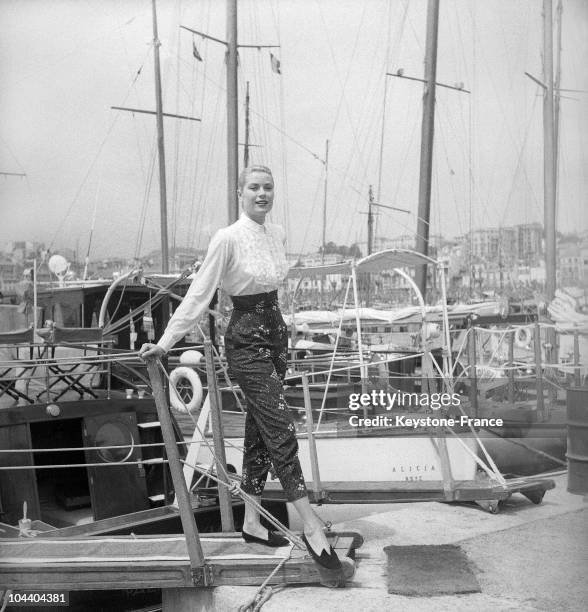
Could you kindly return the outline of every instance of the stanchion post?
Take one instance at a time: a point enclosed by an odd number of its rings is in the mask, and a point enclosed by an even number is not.
[[[537,322],[534,327],[534,351],[536,375],[537,410],[542,419],[544,418],[544,406],[543,383],[541,344],[541,330],[540,326]]]
[[[147,366],[166,450],[169,462],[169,467],[171,474],[179,509],[180,517],[186,541],[190,563],[195,583],[207,584],[206,575],[203,570],[204,564],[204,557],[197,527],[193,513],[188,491],[183,476],[177,443],[171,420],[161,375],[156,358],[146,358]]]
[[[210,408],[210,413],[214,446],[217,466],[217,475],[220,480],[229,484],[227,476],[226,457],[225,451],[220,398],[214,365],[212,342],[205,339],[204,346]],[[235,532],[233,516],[231,495],[229,489],[225,486],[219,484],[218,488],[219,502],[221,517],[222,532]]]
[[[311,470],[313,482],[313,489],[317,501],[321,499],[322,495],[322,491],[315,437],[314,436],[314,424],[310,394],[308,376],[305,372],[301,374],[302,381],[306,420],[307,433],[309,442],[309,449],[311,466]]]
[[[514,331],[512,332],[509,331],[508,336],[508,381],[508,401],[511,405],[514,404],[515,398],[515,382],[514,359]]]
[[[469,392],[470,402],[474,412],[474,416],[478,417],[478,391],[476,365],[476,348],[475,329],[472,323],[471,318],[468,321],[468,329],[467,344],[468,358],[469,374],[470,388]]]
[[[581,383],[580,358],[579,335],[579,331],[575,329],[574,333],[573,346],[574,372],[574,384],[576,387],[580,387]]]

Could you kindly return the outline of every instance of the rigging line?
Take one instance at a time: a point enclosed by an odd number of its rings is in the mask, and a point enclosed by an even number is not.
[[[345,91],[351,70],[352,63],[349,62],[345,78],[341,86],[341,94],[332,123],[329,139],[333,140],[336,126],[338,121],[341,108],[345,99]],[[359,21],[353,46],[351,53],[351,57],[355,56],[358,44],[360,34],[366,15],[367,3],[364,3],[360,21]],[[327,27],[320,5],[317,0],[317,4],[323,25],[327,34],[326,38],[331,54],[331,58],[335,67],[335,71],[337,75],[338,80],[341,81],[329,36]]]
[[[199,218],[194,220],[193,245],[205,244],[205,252],[210,240],[217,222],[213,215],[215,212],[206,206],[209,200],[207,194],[211,189],[211,185],[223,185],[224,176],[221,172],[223,164],[213,160],[213,155],[216,139],[220,128],[215,126],[215,130],[211,135],[207,152],[208,159],[212,160],[203,164],[208,170],[204,176],[200,185],[200,192],[197,200],[200,213]],[[217,224],[221,226],[225,224],[221,222]],[[213,193],[218,190],[212,189]]]
[[[471,299],[473,288],[473,214],[473,199],[475,196],[474,188],[475,154],[475,136],[474,127],[476,111],[474,103],[474,96],[468,96],[469,132],[469,179],[468,183],[469,199],[469,224],[468,259],[469,294]],[[468,3],[469,12],[472,24],[472,91],[477,91],[477,80],[476,76],[477,56],[477,46],[476,7]]]
[[[458,10],[457,5],[454,5],[454,19],[453,23],[455,24],[457,31],[457,40],[458,46],[461,52],[461,65],[459,68],[458,75],[463,70],[465,80],[468,82],[470,81],[470,77],[468,72],[468,68],[462,31],[461,28],[461,17]]]
[[[122,111],[118,111],[115,117],[111,122],[106,135],[100,144],[97,152],[90,164],[87,171],[70,204],[62,220],[54,234],[48,246],[48,250],[53,246],[57,237],[61,232],[66,220],[69,216],[87,180],[111,133],[117,120]]]
[[[363,163],[363,169],[360,163],[366,159],[366,150],[375,155],[375,149],[373,142],[377,137],[376,128],[378,124],[379,112],[363,112],[362,117],[365,121],[360,122],[359,131],[365,132],[362,146],[358,146],[352,150],[352,155],[348,157],[347,166],[345,172],[346,176],[351,173],[350,169],[355,159],[360,166],[360,170],[363,170],[363,181],[368,182],[368,167],[371,165],[368,152],[367,154],[367,163]],[[380,80],[371,78],[365,79],[372,84],[372,89],[364,96],[369,100],[378,100],[377,91]],[[381,74],[385,71],[386,61],[384,57],[382,69],[378,71],[376,62],[373,65],[373,70]],[[341,182],[335,199],[339,201],[345,184]],[[368,143],[371,137],[372,144]],[[352,228],[348,227],[348,233]]]
[[[202,130],[200,125],[198,129],[188,130],[188,150],[184,158],[184,168],[182,173],[182,178],[179,189],[182,200],[185,200],[188,210],[184,212],[188,222],[186,224],[183,217],[180,226],[182,228],[184,236],[182,242],[187,245],[189,244],[191,235],[190,231],[196,207],[196,203],[194,199],[194,192],[196,188],[195,176],[197,169],[200,155],[202,138]],[[198,80],[195,67],[192,76],[192,90],[196,92]],[[196,106],[194,98],[189,112],[194,113]]]
[[[446,112],[445,116],[444,116],[451,130],[454,134],[458,134],[460,131],[456,130],[450,118],[450,113]],[[470,180],[473,185],[477,185],[479,188],[480,186],[478,182],[474,177],[471,166],[470,167],[470,174],[471,172]],[[438,101],[439,116],[442,116],[441,110],[445,111],[444,106],[445,102],[441,100]],[[489,214],[488,209],[489,208],[485,208],[483,213],[485,217]],[[491,223],[492,219],[488,219],[488,222]]]
[[[217,101],[214,108],[213,122],[207,149],[205,153],[206,157],[205,162],[196,169],[195,179],[195,183],[199,182],[199,192],[197,200],[200,217],[205,217],[210,222],[210,210],[206,209],[205,205],[207,200],[205,195],[210,189],[210,184],[222,184],[222,179],[218,176],[222,165],[213,163],[213,154],[220,130],[226,125],[221,114],[221,120],[218,120],[218,116],[221,112],[221,92],[217,89]],[[201,243],[205,223],[200,223],[198,231],[193,230],[192,235],[199,245]],[[196,180],[204,171],[206,169],[203,180],[199,181]],[[206,243],[208,244],[211,236],[209,235]],[[215,169],[216,173],[210,171],[211,168]],[[197,223],[196,217],[193,223]]]
[[[174,201],[175,207],[172,221],[174,234],[173,243],[173,248],[177,248],[178,238],[178,232],[184,227],[188,236],[194,213],[194,193],[196,186],[194,176],[197,170],[199,154],[201,149],[202,133],[202,124],[190,125],[187,129],[187,138],[183,137],[184,132],[180,126],[176,124],[175,152],[174,157],[175,168]],[[190,87],[182,87],[186,93],[195,90],[197,80],[195,68],[193,66]],[[183,201],[189,208],[189,221],[187,225],[182,222],[178,223],[178,218],[182,218],[184,209],[181,205]],[[195,115],[195,99],[190,95],[192,101],[190,112]],[[198,134],[195,149],[192,145],[192,134]],[[181,78],[179,82],[183,85]]]
[[[368,176],[368,170],[370,165],[365,158],[365,147],[359,146],[359,137],[364,125],[366,130],[365,141],[369,138],[370,131],[369,128],[371,122],[372,127],[377,121],[377,113],[365,112],[361,114],[360,122],[356,125],[353,120],[349,103],[346,94],[347,85],[351,71],[351,61],[348,67],[347,73],[341,87],[341,95],[331,133],[333,140],[336,125],[338,120],[341,107],[344,107],[349,125],[355,145],[347,165],[348,170],[354,159],[363,170],[363,174],[364,178]],[[376,93],[379,81],[379,77],[374,77],[374,73],[381,75],[383,71],[378,71],[377,65],[374,61],[371,65],[373,69],[366,82],[372,83],[373,95],[366,95],[367,99],[375,100],[379,99]],[[324,28],[327,34],[326,38],[332,58],[333,63],[338,80],[341,84],[341,79],[326,23],[325,22],[324,16],[319,4],[319,9]],[[352,58],[355,54],[366,13],[367,4],[364,4],[361,20],[359,24],[352,52]],[[386,58],[384,58],[384,69],[385,71]],[[341,186],[337,195],[341,194]],[[370,121],[367,125],[363,121]]]
[[[97,152],[90,164],[86,173],[66,213],[56,231],[48,246],[48,250],[52,247],[58,235],[61,231],[66,220],[69,216],[87,180],[111,133],[122,111],[118,111],[110,123],[106,135],[100,144]],[[123,101],[123,105],[130,95],[133,87],[140,73],[140,69],[131,82],[127,92]]]
[[[181,138],[180,125],[180,120],[174,121],[174,141],[173,164],[174,171],[170,205],[171,211],[171,252],[175,254],[177,243],[177,229],[179,177],[180,171],[179,164],[180,154],[179,156]],[[180,44],[180,30],[178,27],[176,35],[176,73],[175,104],[176,114],[180,114],[180,107],[179,103],[180,93],[180,73],[179,66]],[[174,257],[173,262],[177,261]]]
[[[147,174],[145,160],[143,157],[143,146],[141,145],[139,125],[146,125],[143,123],[132,122],[133,128],[134,128],[141,169],[143,172],[146,180]],[[151,52],[151,49],[148,49],[143,59],[139,68],[135,73],[132,85],[135,85],[144,68],[148,56]],[[141,98],[138,94],[137,90],[135,88],[134,92],[136,94],[137,105],[139,108],[143,106]]]
[[[378,202],[382,202],[382,173],[384,157],[384,150],[386,126],[386,109],[387,103],[388,81],[386,74],[384,74],[384,95],[382,107],[382,121],[380,139],[379,161],[378,166],[378,178],[376,196]],[[385,73],[390,72],[390,62],[391,54],[396,52],[402,38],[408,10],[408,4],[406,4],[399,27],[399,31],[395,37],[395,43],[393,53],[390,44],[392,15],[391,4],[389,1],[388,6],[388,21],[387,46],[385,60]],[[374,236],[377,236],[378,230],[378,217],[376,217],[374,225]]]
[[[83,277],[86,281],[89,262],[93,236],[95,228],[97,213],[98,203],[98,199],[103,179],[104,173],[104,163],[103,161],[95,196],[92,215],[91,226],[89,235],[88,244],[85,260],[84,273]]]
[[[310,210],[311,210],[311,214],[307,215],[307,221],[301,245],[300,246],[300,250],[298,253],[298,258],[301,258],[303,254],[303,250],[306,248],[308,235],[309,231],[312,221],[312,211],[318,211],[317,201],[321,190],[323,186],[322,174],[321,172],[321,176],[317,180],[315,192]],[[315,222],[312,227],[317,227]]]
[[[458,224],[459,234],[464,234],[461,222],[461,217],[459,209],[454,181],[450,178],[449,182],[451,186],[455,208],[455,214]],[[443,148],[448,168],[450,171],[450,176],[452,171],[452,166],[449,159],[449,154],[447,149],[447,145],[446,141],[444,137],[443,127],[441,119],[441,116],[439,116],[439,123],[438,121],[440,135]]]
[[[209,185],[212,180],[211,175],[210,168],[213,167],[217,169],[217,175],[219,172],[219,164],[205,165],[207,171],[205,175],[205,180],[199,184],[201,195],[199,202],[203,200],[203,195],[204,190],[209,188]],[[227,90],[207,75],[205,70],[203,78],[213,84],[217,90],[217,102],[214,109],[215,117],[220,113],[220,96]],[[222,116],[220,121],[217,120],[213,121],[213,127],[212,136],[216,138],[216,134],[225,123],[224,119]],[[208,157],[210,160],[212,153],[210,149],[212,145],[209,140],[209,146]],[[219,182],[218,176],[214,175],[215,184]],[[197,167],[195,177],[200,170],[201,169]],[[194,241],[196,238],[195,234],[193,234]],[[186,63],[185,60],[181,60],[182,63]],[[204,119],[204,111],[202,114]],[[199,240],[200,235],[198,237]]]
[[[253,62],[256,67],[254,74],[254,81],[255,89],[254,94],[261,102],[262,114],[270,116],[269,101],[266,86],[266,79],[262,77],[261,55],[261,51],[258,51]],[[263,157],[267,159],[271,159],[271,140],[268,131],[268,125],[262,122],[262,142],[256,144],[262,144],[267,152]],[[256,30],[256,36],[261,37],[257,27]]]
[[[501,220],[501,224],[504,224],[508,208],[515,190],[515,185],[518,172],[521,165],[524,153],[526,148],[527,140],[534,117],[535,108],[537,103],[538,97],[535,97],[524,135],[523,141],[520,150],[515,169],[513,174],[511,187],[505,203]]]
[[[378,171],[378,178],[376,196],[377,201],[381,201],[381,194],[382,172],[384,147],[385,125],[385,117],[388,82],[386,75],[384,75],[384,95],[382,107],[382,121],[380,139],[380,145]],[[391,49],[391,23],[392,17],[391,4],[389,1],[388,4],[387,35],[387,42],[384,62],[385,60],[385,73],[389,72]],[[402,21],[405,21],[408,8],[406,4]],[[377,232],[377,223],[375,229]]]
[[[291,227],[290,217],[291,209],[289,199],[288,168],[288,149],[285,135],[287,132],[287,121],[285,99],[285,88],[283,79],[280,76],[278,94],[279,98],[280,136],[280,144],[282,165],[283,189],[283,199],[284,203],[283,210],[284,226],[288,245],[291,241],[290,229]],[[288,58],[285,54],[280,34],[281,30],[280,5],[276,0],[275,7],[273,1],[269,0],[270,8],[274,22],[277,44],[280,45],[280,60],[288,62]]]
[[[415,40],[415,41],[421,52],[423,52],[424,51],[423,46],[420,39],[418,34],[412,21],[409,17],[408,21],[413,33]],[[406,10],[407,8],[408,10],[409,0],[403,0],[406,6]]]
[[[276,141],[271,137],[268,127],[275,127],[266,121],[263,114],[254,113],[262,118],[262,124],[263,140],[259,138],[253,138],[254,143],[264,142],[267,148],[267,152],[264,157],[268,159],[282,158],[281,172],[283,183],[282,191],[284,200],[284,206],[280,207],[287,237],[289,233],[287,173],[287,166],[285,161],[287,157],[287,149],[285,145],[284,127],[283,76],[279,75],[275,76],[267,63],[265,56],[258,52],[256,60],[257,70],[254,74],[254,96],[261,99],[262,111],[269,116],[269,112],[265,113],[265,101],[270,98],[265,95],[265,89],[261,88],[270,77],[274,82],[278,78],[278,88],[272,88],[273,99],[281,127],[281,147],[278,147]],[[270,1],[270,8],[274,23],[278,45],[281,45],[279,25],[274,8]],[[252,10],[251,14],[255,29],[255,36],[261,41],[261,36],[258,25],[260,21],[258,11],[254,15]],[[258,85],[258,78],[264,71],[270,76],[261,80],[261,84]],[[251,135],[256,134],[255,124],[251,123]],[[280,46],[280,60],[283,66],[283,51]],[[256,154],[255,149],[251,154]]]
[[[418,122],[414,121],[412,127],[409,140],[409,146],[406,148],[404,158],[401,163],[398,174],[398,179],[395,191],[393,195],[392,202],[393,205],[397,205],[398,197],[399,192],[401,184],[401,177],[404,175],[410,153],[415,141],[415,133],[417,129],[417,123]]]
[[[138,227],[135,250],[135,259],[139,259],[141,249],[147,215],[148,205],[155,171],[156,157],[156,149],[157,141],[155,136],[152,143],[152,144],[150,165],[146,179],[140,216]]]
[[[318,161],[323,162],[324,160],[317,154],[297,140],[285,132],[279,127],[268,120],[260,113],[250,106],[250,113],[254,114],[261,118],[265,122],[273,128],[279,132],[294,144],[308,153],[315,159]],[[328,168],[331,169],[331,167]]]
[[[282,154],[282,169],[284,185],[284,216],[286,236],[290,237],[290,212],[289,199],[288,176],[288,152],[285,135],[286,129],[285,96],[284,88],[282,78],[279,82],[280,113],[282,133],[280,133]],[[280,40],[278,35],[278,44],[280,44]]]
[[[491,84],[495,94],[495,99],[503,119],[503,125],[508,136],[515,148],[518,149],[518,144],[515,139],[508,120],[508,115],[500,97],[500,92],[496,85],[493,74],[489,67],[487,61],[484,65]],[[491,175],[491,179],[488,191],[490,194],[493,190],[494,182],[497,180],[496,175],[497,164],[493,165],[494,170]],[[483,50],[481,50],[482,59],[486,59]],[[498,149],[495,154],[495,159],[500,155]],[[529,180],[525,169],[524,174],[528,182]],[[485,204],[490,205],[489,200]]]
[[[319,0],[315,0],[323,26],[326,34],[325,38],[327,42],[337,79],[341,88],[341,92],[340,105],[344,105],[351,130],[355,148],[359,151],[359,145],[356,128],[352,119],[349,106],[345,94],[345,88],[348,74],[344,83],[342,82],[332,44],[330,39],[329,32]],[[365,2],[363,6],[362,17],[357,32],[356,39],[353,50],[355,51],[359,34],[365,15],[367,4]],[[333,135],[339,110],[337,110],[335,120],[331,132],[331,140]],[[365,172],[367,168],[362,158],[358,155],[358,161],[363,164]]]
[[[103,34],[90,40],[84,40],[71,51],[53,61],[53,62],[41,67],[26,75],[12,85],[5,85],[4,91],[12,91],[12,89],[29,79],[59,64],[72,56],[79,56],[80,49],[86,49],[96,43],[105,39],[118,30],[120,30],[129,25],[139,16],[151,11],[150,6],[142,11],[140,11],[133,17],[125,22],[114,27]]]
[[[445,119],[449,127],[451,133],[455,135],[461,133],[455,127],[452,122],[450,113],[444,108],[445,102],[439,101],[438,108],[438,115],[440,119]],[[461,145],[464,151],[466,148],[466,143],[464,141]],[[440,131],[442,131],[442,126],[440,126]],[[445,141],[444,142],[444,146],[446,146]],[[461,220],[458,215],[458,219]]]
[[[193,230],[194,216],[199,217],[201,206],[201,199],[196,199],[196,190],[199,188],[197,179],[200,171],[200,164],[203,141],[204,130],[199,130],[199,136],[197,142],[194,159],[191,170],[192,180],[191,178],[190,204],[191,202],[189,220],[187,226],[187,230],[188,244],[193,247],[195,240],[195,231]],[[205,64],[202,67],[200,114],[204,121],[205,111],[205,102],[207,94],[207,78],[208,62],[201,62]],[[206,32],[210,27],[210,2],[206,7],[207,10],[205,22]],[[196,67],[200,62],[194,62],[193,74],[197,76],[199,72]],[[204,38],[203,45],[204,49],[208,50],[208,41]],[[192,108],[194,109],[196,102],[193,98]]]
[[[262,53],[259,49],[254,57],[253,63],[256,67],[254,75],[256,86],[255,94],[261,99],[263,112],[269,116],[269,107],[268,109],[269,98],[266,87],[268,79],[263,77],[264,72],[267,74],[269,67],[265,61],[266,57],[263,53],[264,62],[262,66]],[[262,40],[262,35],[259,26],[260,20],[257,10],[260,6],[257,4],[252,4],[251,9],[249,14],[252,25],[252,30],[257,40]],[[263,123],[263,142],[269,151],[271,148],[271,140],[268,131],[267,125]],[[262,68],[265,64],[265,70]]]
[[[397,225],[409,231],[409,235],[416,237],[415,238],[419,236],[418,232],[409,226],[399,221],[396,221],[396,225]],[[389,216],[392,217],[392,214],[385,212],[380,213],[385,216]]]
[[[25,168],[20,163],[18,159],[7,142],[2,136],[0,133],[0,139],[11,155],[22,173],[26,174]]]
[[[135,244],[135,259],[139,259],[147,211],[147,204],[153,178],[155,159],[155,154],[156,140],[153,140],[151,151],[149,155],[150,160],[147,168],[143,153],[144,147],[141,142],[141,126],[145,126],[144,122],[131,121],[134,130],[140,166],[144,179],[145,188],[144,192]],[[135,83],[142,71],[146,58],[144,58],[142,65],[136,73]],[[140,99],[138,96],[137,100],[140,104]],[[148,132],[145,137],[149,138]],[[146,51],[149,55],[150,50]]]
[[[310,154],[316,160],[324,164],[324,160],[317,154],[312,151],[292,137],[288,135],[286,131],[280,128],[268,120],[251,106],[250,107],[250,113],[255,114],[263,121],[282,134],[286,138]],[[367,189],[368,183],[363,178],[360,182],[358,178],[355,186],[353,185],[349,175],[349,168],[343,169],[338,166],[333,164],[329,160],[329,172],[337,172],[351,187],[363,188]]]

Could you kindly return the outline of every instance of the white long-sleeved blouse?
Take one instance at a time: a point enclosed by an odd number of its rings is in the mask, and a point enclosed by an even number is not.
[[[171,318],[161,338],[157,344],[167,352],[171,348],[193,328],[198,318],[208,306],[218,286],[232,296],[250,295],[272,291],[278,288],[288,271],[284,245],[285,235],[281,226],[269,223],[259,224],[244,214],[235,223],[216,232],[211,241],[204,261],[195,276],[185,296]]]

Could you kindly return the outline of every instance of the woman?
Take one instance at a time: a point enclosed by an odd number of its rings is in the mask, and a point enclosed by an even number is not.
[[[182,302],[170,320],[162,337],[156,345],[144,344],[140,351],[141,357],[162,356],[193,327],[196,320],[206,309],[219,284],[232,298],[234,309],[225,337],[226,354],[230,373],[240,385],[247,401],[242,479],[241,488],[259,503],[269,469],[272,464],[289,501],[293,503],[303,522],[303,539],[310,553],[317,563],[329,569],[341,569],[341,564],[334,550],[329,546],[320,521],[309,504],[306,488],[297,454],[298,449],[292,417],[284,400],[283,387],[287,356],[287,330],[278,307],[277,289],[287,272],[284,244],[285,236],[280,226],[264,222],[273,205],[274,183],[270,168],[263,166],[252,166],[244,170],[239,177],[238,191],[243,213],[238,221],[220,230],[213,236],[205,259]],[[277,533],[269,531],[261,525],[259,513],[252,504],[246,504],[243,528],[243,539],[271,546],[283,546],[289,542]]]

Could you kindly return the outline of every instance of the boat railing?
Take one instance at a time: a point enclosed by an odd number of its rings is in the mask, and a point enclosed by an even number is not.
[[[14,332],[0,335],[0,407],[9,407],[15,404],[49,403],[74,396],[80,399],[86,397],[98,398],[100,394],[110,397],[110,379],[112,358],[109,353],[113,341],[102,338],[99,342],[75,341],[65,341],[53,342],[53,338],[49,337],[43,342],[34,342],[30,333],[26,330],[20,336]]]

